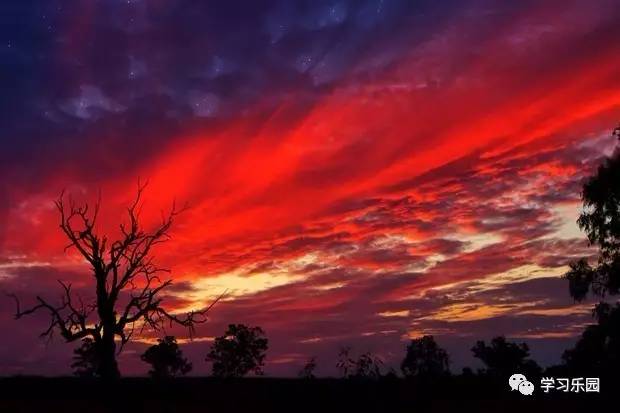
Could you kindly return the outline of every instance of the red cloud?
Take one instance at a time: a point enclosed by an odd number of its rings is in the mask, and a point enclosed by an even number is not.
[[[556,238],[562,224],[554,208],[578,201],[579,182],[603,152],[592,143],[610,143],[599,137],[614,125],[620,105],[620,56],[617,51],[618,24],[588,17],[587,24],[571,27],[572,17],[542,9],[518,17],[490,36],[470,50],[468,37],[481,34],[472,22],[437,35],[434,40],[413,50],[393,67],[361,82],[344,82],[308,102],[296,92],[274,109],[267,100],[244,114],[207,130],[198,130],[152,148],[142,161],[119,165],[113,177],[85,180],[70,159],[62,159],[35,188],[6,184],[9,203],[0,207],[1,232],[0,270],[11,274],[11,279],[0,283],[10,285],[24,275],[2,262],[45,262],[53,267],[66,258],[51,202],[64,186],[77,197],[93,201],[101,187],[105,214],[101,216],[100,229],[114,233],[125,204],[135,191],[137,176],[150,179],[143,219],[153,223],[174,198],[191,206],[177,221],[171,242],[157,252],[162,264],[172,267],[175,278],[184,283],[172,305],[184,306],[196,283],[233,273],[255,289],[224,304],[215,325],[247,320],[258,322],[293,347],[306,337],[343,336],[392,330],[405,334],[421,315],[414,312],[397,320],[376,317],[377,312],[409,310],[415,297],[456,283],[483,282],[486,277],[527,265],[558,267],[582,251],[579,241]],[[290,281],[272,288],[253,277],[259,275],[290,277]],[[546,20],[552,31],[529,38],[531,23]],[[96,147],[85,155],[95,168],[99,160]],[[443,304],[438,302],[426,308],[429,314]],[[467,322],[453,328],[472,328]],[[102,156],[114,156],[107,149]]]

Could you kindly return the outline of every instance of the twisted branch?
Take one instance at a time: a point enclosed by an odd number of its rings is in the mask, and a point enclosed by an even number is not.
[[[10,293],[16,304],[15,318],[19,319],[39,311],[46,311],[50,317],[50,325],[40,336],[51,338],[54,330],[58,330],[63,338],[68,342],[90,337],[97,342],[106,334],[112,334],[120,338],[120,352],[133,335],[137,324],[141,326],[141,331],[147,327],[157,331],[168,325],[178,324],[189,329],[190,339],[194,335],[196,325],[207,321],[207,312],[222,298],[223,294],[202,310],[192,311],[184,315],[171,314],[161,306],[161,292],[172,284],[171,279],[161,280],[160,275],[170,271],[154,264],[152,255],[153,247],[170,239],[169,231],[175,219],[185,208],[178,210],[174,202],[168,214],[162,213],[161,223],[152,231],[145,231],[139,224],[143,193],[148,183],[143,185],[139,183],[136,197],[127,209],[128,222],[119,224],[121,238],[110,243],[105,235],[99,235],[96,230],[101,201],[101,193],[91,212],[88,204],[77,205],[71,197],[66,198],[64,191],[54,203],[60,215],[60,228],[70,242],[65,249],[75,248],[90,265],[95,282],[95,301],[85,304],[80,296],[72,294],[72,285],[59,280],[63,294],[59,305],[54,306],[40,296],[36,296],[37,304],[26,310],[22,309],[18,297]],[[128,294],[129,300],[123,307],[118,303],[121,293]],[[97,314],[95,323],[89,322]]]

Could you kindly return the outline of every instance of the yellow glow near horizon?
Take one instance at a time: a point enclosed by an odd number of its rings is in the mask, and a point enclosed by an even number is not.
[[[449,321],[475,321],[495,317],[512,311],[520,306],[522,304],[489,305],[479,302],[477,303],[469,303],[455,304],[444,307],[433,313],[427,316],[419,318],[418,320]]]
[[[216,298],[225,291],[228,298],[254,294],[263,291],[302,280],[306,277],[300,275],[290,274],[286,272],[274,273],[261,273],[250,275],[244,275],[239,271],[236,271],[222,274],[215,277],[197,278],[192,284],[195,289],[184,296],[191,299]]]
[[[383,317],[407,317],[411,314],[409,310],[402,310],[400,311],[386,311],[378,313],[377,314],[378,316]]]

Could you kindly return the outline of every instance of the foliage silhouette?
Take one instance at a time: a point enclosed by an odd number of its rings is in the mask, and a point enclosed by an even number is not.
[[[307,379],[311,379],[315,378],[314,372],[317,366],[316,359],[316,357],[311,357],[302,368],[299,372],[298,375],[299,378]]]
[[[586,233],[589,243],[598,247],[598,261],[593,267],[585,257],[570,264],[570,270],[564,275],[569,282],[569,293],[576,301],[583,301],[590,293],[604,300],[609,295],[613,296],[620,293],[620,147],[616,147],[614,153],[599,166],[596,173],[584,184],[582,194],[583,210],[577,222],[580,228]],[[575,374],[614,374],[620,366],[620,305],[617,301],[615,306],[602,301],[593,308],[593,315],[598,323],[587,327],[573,349],[565,351],[563,355],[563,368]],[[620,138],[620,126],[612,134]]]
[[[345,377],[350,377],[353,373],[356,364],[354,359],[350,356],[351,350],[352,350],[350,346],[346,346],[339,349],[338,359],[336,365],[337,369],[341,372],[341,376],[347,378]]]
[[[540,375],[541,369],[536,362],[529,358],[529,347],[525,342],[520,344],[508,342],[503,336],[499,336],[492,339],[489,346],[483,341],[478,341],[471,350],[476,358],[480,359],[484,363],[487,368],[481,372],[487,375],[503,379],[515,373],[522,373],[529,377]]]
[[[149,347],[141,356],[141,360],[151,365],[151,369],[148,374],[154,378],[170,378],[180,375],[184,375],[191,371],[192,365],[183,355],[178,345],[174,336],[167,336],[162,339],[158,339],[158,344]]]
[[[336,366],[340,371],[343,378],[352,378],[373,379],[380,378],[382,374],[381,370],[383,363],[381,359],[369,352],[363,353],[355,360],[351,355],[351,347],[347,346],[340,349]]]
[[[213,376],[220,377],[242,377],[250,373],[257,375],[262,375],[263,371],[264,361],[268,347],[268,340],[265,336],[264,331],[259,327],[249,327],[242,324],[230,324],[224,335],[216,338],[207,356],[206,360],[213,363],[212,372]]]
[[[87,337],[82,340],[81,345],[74,350],[73,362],[70,367],[74,370],[74,375],[81,377],[97,377],[99,366],[99,359],[98,353],[95,347],[96,345],[93,339]]]
[[[463,368],[462,369],[461,376],[466,378],[470,378],[474,376],[474,374],[473,370],[469,367],[465,367]]]
[[[583,258],[570,264],[570,269],[565,276],[569,282],[569,293],[575,300],[582,301],[590,293],[602,298],[608,295],[617,295],[620,291],[620,148],[616,148],[614,154],[600,165],[596,173],[584,184],[582,193],[583,209],[577,222],[580,228],[586,233],[590,245],[597,245],[599,252],[598,261],[595,266],[591,266],[587,259]],[[620,137],[620,127],[614,130],[613,135]]]
[[[610,373],[617,372],[620,365],[620,304],[611,305],[607,303],[599,303],[593,312],[598,324],[587,326],[573,349],[566,350],[562,357],[565,366],[571,373],[580,375],[591,374],[605,375]]]
[[[449,374],[449,357],[446,351],[440,347],[435,341],[433,336],[428,335],[420,338],[411,340],[406,350],[406,355],[401,364],[401,370],[404,376],[408,378],[434,379],[445,376]]]
[[[113,241],[97,231],[97,220],[101,203],[99,198],[91,211],[88,204],[78,206],[70,196],[67,201],[63,192],[55,203],[60,216],[60,228],[69,242],[68,248],[75,248],[92,270],[93,301],[85,303],[80,296],[73,294],[71,285],[59,280],[62,290],[61,304],[54,304],[39,296],[35,297],[38,303],[29,309],[22,309],[18,298],[12,294],[16,304],[16,319],[40,311],[48,313],[51,322],[41,336],[51,338],[57,330],[67,343],[89,338],[93,341],[98,361],[96,375],[108,379],[120,377],[116,356],[131,339],[135,328],[149,328],[159,331],[165,323],[182,325],[189,328],[191,334],[196,324],[206,322],[206,314],[213,304],[199,311],[194,311],[182,316],[169,313],[162,305],[162,293],[171,283],[170,279],[162,281],[159,274],[169,271],[154,264],[152,253],[154,247],[169,239],[169,230],[180,211],[173,205],[168,214],[162,217],[162,222],[150,231],[143,229],[139,222],[142,196],[145,186],[139,184],[136,197],[127,210],[128,222],[119,224],[121,237]],[[120,348],[115,344],[118,337]]]
[[[354,374],[354,378],[374,378],[372,379],[380,378],[382,374],[381,369],[384,362],[378,357],[369,352],[367,352],[359,356],[358,360],[356,362],[356,366]]]

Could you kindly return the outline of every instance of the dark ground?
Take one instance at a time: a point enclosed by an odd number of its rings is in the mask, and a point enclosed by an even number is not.
[[[544,394],[538,388],[532,397],[508,391],[506,383],[478,378],[463,379],[459,377],[432,385],[391,378],[374,381],[330,379],[298,379],[252,378],[232,380],[221,380],[209,378],[181,378],[168,381],[155,381],[145,378],[125,378],[115,384],[107,384],[99,381],[74,378],[50,378],[16,377],[0,379],[0,413],[26,413],[37,412],[54,413],[147,412],[151,413],[238,412],[307,412],[337,411],[348,412],[368,411],[373,412],[455,411],[534,412],[563,413],[573,411],[586,412],[609,398],[612,402],[620,387],[601,378],[601,394],[589,393],[585,394],[563,393]]]

